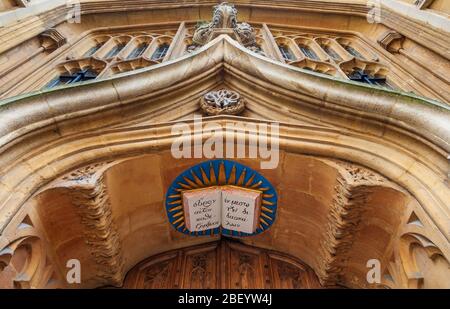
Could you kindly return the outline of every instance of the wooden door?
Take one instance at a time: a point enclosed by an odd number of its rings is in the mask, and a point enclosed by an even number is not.
[[[183,249],[162,254],[148,259],[138,265],[130,271],[125,280],[124,287],[129,288],[149,289],[162,288],[202,289],[223,288],[251,289],[274,288],[300,289],[305,288],[320,288],[320,284],[312,269],[293,258],[283,254],[244,245],[234,241],[222,240],[223,241]]]

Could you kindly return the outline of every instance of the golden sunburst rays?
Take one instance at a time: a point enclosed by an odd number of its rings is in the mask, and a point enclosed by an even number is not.
[[[276,211],[276,194],[271,186],[264,182],[263,178],[255,171],[230,161],[218,161],[209,161],[207,165],[203,164],[193,168],[183,174],[172,188],[175,193],[168,196],[167,205],[168,213],[176,229],[192,235],[209,235],[213,236],[220,233],[219,227],[213,230],[198,232],[191,232],[186,228],[184,211],[182,203],[182,193],[186,191],[200,189],[215,186],[221,186],[230,185],[258,191],[261,191],[261,208],[258,228],[260,232],[264,231],[273,223]],[[236,233],[237,237],[244,233]],[[234,234],[231,230],[228,234]]]
[[[211,161],[210,166],[210,184],[213,185],[217,185],[217,181],[215,173],[213,164],[212,163]]]

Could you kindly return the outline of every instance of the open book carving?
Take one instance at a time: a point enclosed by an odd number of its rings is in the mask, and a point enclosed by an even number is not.
[[[242,237],[260,234],[271,227],[275,220],[277,209],[277,194],[270,182],[257,172],[239,163],[227,160],[212,160],[198,164],[183,172],[173,181],[166,194],[165,205],[170,224],[179,232],[193,236],[204,236],[221,234],[234,237]]]
[[[252,190],[233,186],[214,186],[212,187],[183,192],[183,207],[185,215],[186,226],[189,231],[194,232],[199,232],[220,227],[235,231],[251,234],[255,232],[258,226],[261,206],[261,191]]]

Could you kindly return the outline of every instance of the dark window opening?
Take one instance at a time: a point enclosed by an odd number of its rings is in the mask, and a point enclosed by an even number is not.
[[[309,59],[319,60],[319,57],[317,55],[309,46],[299,45],[299,47],[306,57],[311,58]]]
[[[365,60],[364,56],[351,46],[350,45],[346,45],[345,47],[344,45],[344,48],[347,52],[356,57],[361,59]]]
[[[322,46],[322,47],[324,50],[333,60],[338,61],[342,61],[342,59],[336,51],[332,48],[328,46]]]
[[[294,61],[295,59],[295,58],[291,51],[289,47],[283,44],[281,44],[278,46],[281,53],[283,57],[286,61]]]
[[[96,53],[103,45],[103,43],[98,43],[98,44],[92,47],[85,53],[83,57],[89,57]]]
[[[162,58],[166,56],[169,49],[169,44],[165,43],[159,45],[155,52],[153,54],[151,59],[153,60],[157,60]]]
[[[121,43],[116,45],[107,53],[106,58],[111,58],[117,56],[125,46],[125,44]]]
[[[133,50],[128,56],[127,59],[137,58],[141,56],[142,56],[143,52],[144,53],[148,46],[148,43],[142,43],[135,48]]]
[[[392,85],[391,87],[387,82],[385,77],[380,77],[372,76],[359,69],[355,69],[349,76],[348,74],[349,79],[355,81],[360,82],[371,85],[374,85],[386,88],[392,89]]]
[[[62,74],[51,81],[44,87],[48,89],[51,88],[62,85],[72,84],[78,82],[92,80],[96,78],[97,77],[97,73],[88,68],[87,69],[81,70],[73,74]]]

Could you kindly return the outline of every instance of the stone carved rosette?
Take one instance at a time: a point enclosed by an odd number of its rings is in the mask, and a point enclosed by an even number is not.
[[[214,91],[209,92],[200,99],[200,106],[202,111],[209,116],[224,115],[237,115],[243,112],[245,108],[245,100],[237,92],[229,90],[224,89],[220,90]]]

